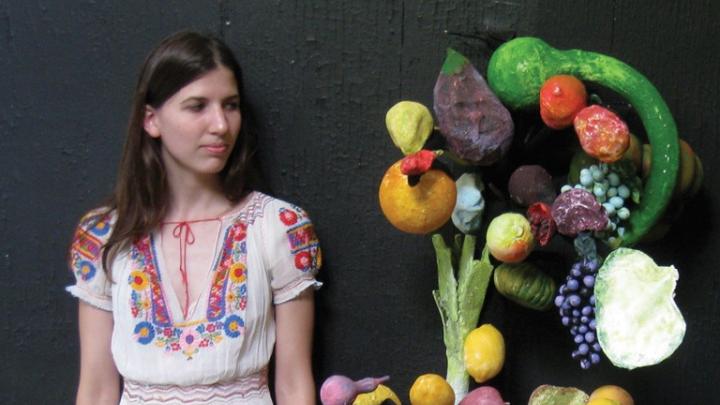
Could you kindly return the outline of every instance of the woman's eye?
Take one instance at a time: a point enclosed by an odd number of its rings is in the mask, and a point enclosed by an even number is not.
[[[235,101],[233,102],[227,102],[225,105],[225,109],[228,110],[234,111],[239,109],[240,107],[239,102]]]
[[[191,104],[187,106],[187,109],[194,112],[198,112],[203,110],[205,106],[203,103],[197,103],[195,104]]]

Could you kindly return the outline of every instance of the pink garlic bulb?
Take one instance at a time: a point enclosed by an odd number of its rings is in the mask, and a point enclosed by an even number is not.
[[[320,390],[320,397],[322,405],[351,405],[355,398],[360,394],[373,391],[382,383],[389,380],[389,376],[374,378],[370,377],[355,381],[347,377],[340,375],[334,375],[327,378],[323,383]]]

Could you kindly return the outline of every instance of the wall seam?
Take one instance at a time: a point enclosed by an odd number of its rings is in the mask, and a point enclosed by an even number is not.
[[[220,19],[219,24],[219,28],[218,30],[220,38],[225,42],[227,42],[225,35],[225,28],[226,24],[229,20],[229,15],[227,7],[227,4],[225,0],[218,0],[218,11]]]

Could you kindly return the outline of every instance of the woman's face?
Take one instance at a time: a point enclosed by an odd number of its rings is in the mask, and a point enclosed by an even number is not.
[[[235,75],[227,68],[221,66],[212,70],[183,87],[158,108],[147,106],[144,122],[144,128],[151,137],[160,139],[162,146],[162,159],[169,176],[184,175],[206,175],[219,173],[224,167],[237,139],[241,124],[240,102]]]

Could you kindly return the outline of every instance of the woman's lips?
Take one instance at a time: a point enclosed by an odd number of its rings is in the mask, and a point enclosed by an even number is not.
[[[221,154],[227,151],[228,146],[224,144],[212,144],[210,145],[204,145],[203,148],[209,152],[213,154]]]

